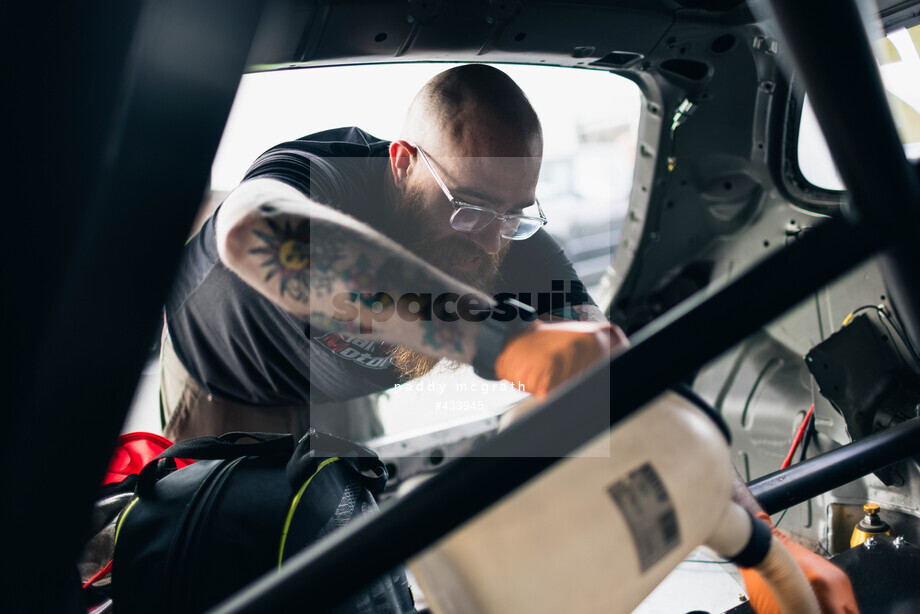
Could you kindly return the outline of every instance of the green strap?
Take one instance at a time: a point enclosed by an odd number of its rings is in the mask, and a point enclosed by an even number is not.
[[[321,462],[314,473],[305,481],[293,499],[283,528],[279,552],[278,563],[279,571],[282,564],[286,540],[293,516],[304,492],[313,479],[323,468],[332,463],[340,460],[340,457],[331,457]]]

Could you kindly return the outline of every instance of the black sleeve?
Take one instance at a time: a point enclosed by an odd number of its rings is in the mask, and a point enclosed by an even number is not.
[[[247,171],[243,181],[258,178],[269,178],[281,181],[293,187],[314,201],[326,204],[341,202],[342,198],[338,193],[347,181],[334,164],[320,155],[299,148],[287,147],[283,143],[261,155]]]
[[[356,128],[342,128],[328,131],[280,144],[263,153],[248,170],[243,180],[269,178],[281,181],[295,188],[312,200],[335,208],[372,226],[380,225],[386,209],[380,205],[380,183],[388,158],[388,144]]]

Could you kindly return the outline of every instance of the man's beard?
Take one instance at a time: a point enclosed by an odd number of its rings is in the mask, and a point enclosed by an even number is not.
[[[499,276],[499,266],[511,244],[507,243],[495,254],[486,254],[457,231],[455,235],[433,240],[437,233],[430,229],[423,213],[425,205],[421,189],[417,186],[410,186],[396,205],[389,228],[389,236],[400,243],[423,260],[462,282],[491,296],[495,282]],[[404,346],[394,346],[390,352],[391,364],[399,371],[401,381],[406,381],[423,376],[434,368],[442,359],[423,354]],[[461,271],[456,268],[457,264],[469,261],[477,257],[481,259],[479,266],[471,271]],[[407,292],[425,292],[424,288],[406,288]]]

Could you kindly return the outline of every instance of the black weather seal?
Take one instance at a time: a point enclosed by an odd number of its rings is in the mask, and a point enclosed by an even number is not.
[[[784,112],[779,117],[784,125],[780,137],[780,171],[778,175],[778,183],[784,197],[795,205],[807,211],[823,215],[831,215],[838,211],[845,197],[845,192],[825,189],[815,185],[806,179],[800,168],[798,153],[799,137],[805,93],[799,79],[794,74],[790,80]]]

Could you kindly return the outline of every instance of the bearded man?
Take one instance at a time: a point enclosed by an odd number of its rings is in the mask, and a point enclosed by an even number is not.
[[[543,148],[541,125],[526,96],[506,74],[490,66],[474,64],[452,68],[429,80],[410,105],[400,139],[389,143],[356,128],[333,129],[275,146],[257,159],[241,182],[188,244],[181,269],[166,308],[161,367],[161,414],[165,434],[176,440],[237,430],[304,433],[310,424],[309,406],[363,397],[427,373],[441,358],[473,365],[482,376],[506,381],[541,396],[626,341],[620,330],[609,323],[585,291],[559,245],[541,227],[548,221],[535,195]],[[362,434],[337,432],[339,436],[361,439]],[[583,321],[547,323],[547,319]]]

